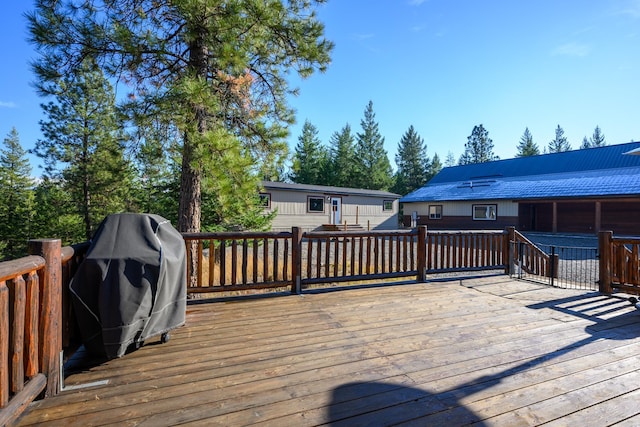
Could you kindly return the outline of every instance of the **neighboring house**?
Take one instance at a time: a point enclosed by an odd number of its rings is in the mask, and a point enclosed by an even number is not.
[[[340,228],[344,229],[345,222],[348,229],[360,228],[365,229],[395,229],[399,228],[398,208],[400,195],[383,191],[278,182],[262,181],[263,190],[260,194],[267,212],[277,211],[277,215],[272,223],[272,230],[276,231],[289,230],[294,226],[301,227],[304,231]]]
[[[601,230],[611,230],[618,234],[640,235],[640,154],[640,141],[624,144],[512,159],[445,168],[423,187],[401,198],[404,225],[425,225],[433,229],[497,229],[513,226],[522,231],[578,233],[595,233]]]

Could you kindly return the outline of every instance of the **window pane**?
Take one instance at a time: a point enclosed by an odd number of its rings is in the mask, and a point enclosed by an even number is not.
[[[314,212],[324,212],[324,199],[322,198],[309,198],[309,211]]]

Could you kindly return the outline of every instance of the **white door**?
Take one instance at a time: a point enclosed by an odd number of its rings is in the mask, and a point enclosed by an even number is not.
[[[332,197],[331,200],[331,224],[337,225],[341,223],[341,198]]]

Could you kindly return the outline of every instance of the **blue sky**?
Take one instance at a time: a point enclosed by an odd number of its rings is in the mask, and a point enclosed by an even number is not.
[[[430,158],[437,152],[443,161],[449,151],[458,159],[474,126],[483,123],[494,143],[494,152],[502,158],[514,157],[518,141],[527,126],[541,149],[552,139],[557,125],[562,127],[573,148],[578,148],[584,136],[590,136],[598,124],[610,145],[640,139],[640,0],[330,0],[319,9],[319,16],[326,26],[326,34],[336,45],[328,72],[300,81],[293,76],[290,82],[300,88],[300,95],[289,102],[296,109],[298,123],[291,128],[290,147],[295,147],[303,122],[307,119],[318,128],[320,139],[327,145],[332,134],[348,123],[358,133],[366,104],[371,100],[392,166],[399,140],[411,124],[425,140]],[[22,145],[28,149],[41,137],[38,122],[43,117],[39,104],[45,101],[36,95],[31,85],[33,78],[28,62],[36,55],[27,41],[26,22],[22,14],[33,6],[31,2],[17,1],[0,4],[0,36],[3,59],[0,69],[0,137],[4,138],[15,125],[19,133]]]

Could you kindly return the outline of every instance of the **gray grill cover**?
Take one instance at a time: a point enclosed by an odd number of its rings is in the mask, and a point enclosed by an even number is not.
[[[165,219],[157,215],[125,213],[110,215],[100,225],[93,238],[85,260],[80,265],[70,284],[74,309],[84,344],[88,351],[111,358],[123,356],[130,344],[141,342],[152,336],[162,334],[185,323],[186,303],[186,253],[184,240],[179,232]]]

